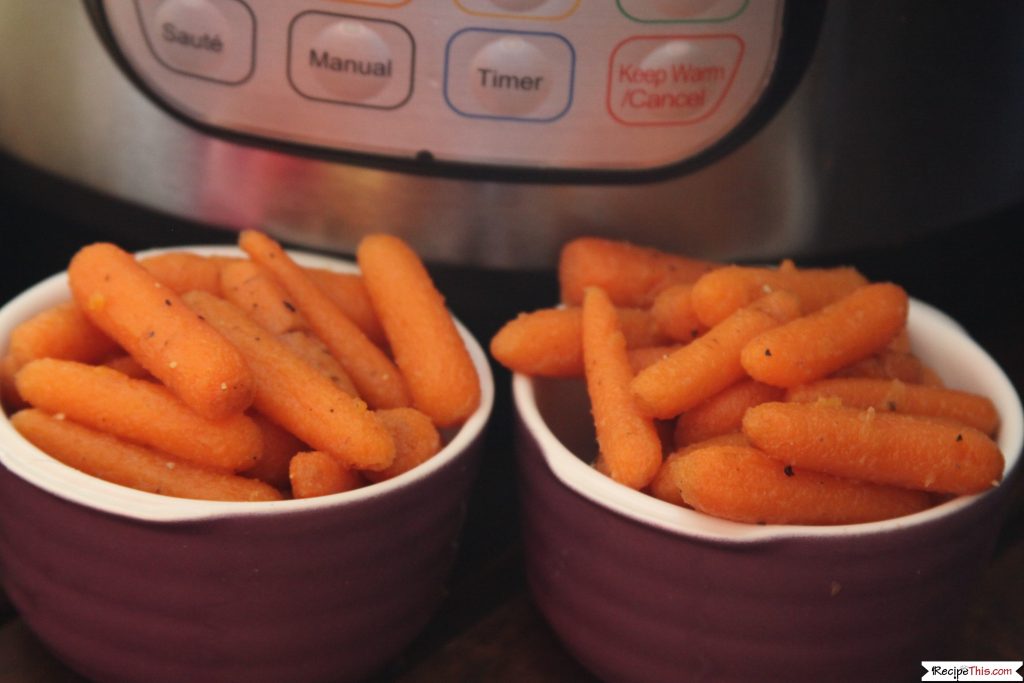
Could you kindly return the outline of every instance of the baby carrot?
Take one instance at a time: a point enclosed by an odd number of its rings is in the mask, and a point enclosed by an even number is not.
[[[654,300],[650,310],[652,315],[661,331],[673,340],[685,343],[691,341],[707,330],[708,326],[703,323],[697,316],[692,303],[693,284],[676,284],[668,287],[658,293]]]
[[[277,336],[279,340],[295,354],[326,377],[340,389],[350,395],[358,397],[358,393],[354,384],[340,363],[331,355],[329,350],[323,342],[303,330],[297,330]]]
[[[878,283],[865,286],[815,312],[758,335],[743,348],[741,360],[743,368],[755,379],[775,386],[790,387],[820,379],[846,366],[869,356],[885,347],[905,326],[908,309],[908,297],[903,289],[891,283]]]
[[[666,457],[648,488],[648,492],[653,496],[661,500],[678,505],[686,505],[672,472],[672,465],[680,458],[699,448],[716,445],[748,446],[748,442],[743,434],[737,431],[732,433],[716,436],[675,450]]]
[[[414,408],[381,409],[376,414],[391,435],[396,447],[396,456],[391,466],[380,471],[364,473],[364,477],[374,483],[392,478],[413,468],[429,459],[441,449],[441,436],[429,417]]]
[[[255,261],[273,274],[288,293],[291,299],[307,321],[311,329],[328,347],[333,355],[342,365],[356,386],[360,394],[372,408],[409,406],[410,398],[402,376],[395,364],[353,323],[287,254],[276,241],[259,232],[248,230],[240,233],[239,244]]]
[[[25,402],[18,393],[15,383],[15,374],[18,367],[12,354],[6,353],[0,360],[0,408],[9,414],[15,410],[25,407]]]
[[[423,263],[411,248],[398,238],[382,234],[364,237],[357,248],[357,261],[362,271],[364,284],[387,336],[395,361],[405,378],[413,406],[428,415],[440,428],[460,424],[475,411],[480,401],[480,383],[475,366],[453,320]]]
[[[744,413],[749,408],[764,402],[782,400],[784,390],[749,379],[745,379],[729,386],[678,417],[674,433],[674,444],[679,447],[706,440],[712,437],[740,430]]]
[[[306,272],[310,277],[348,318],[360,328],[369,339],[379,346],[384,347],[387,343],[386,336],[371,302],[362,277],[353,273],[345,273],[316,268],[305,268]]]
[[[244,311],[256,322],[274,334],[282,334],[289,331],[305,328],[306,324],[295,305],[290,301],[286,293],[273,277],[257,264],[245,259],[224,266],[220,272],[220,287],[223,292],[223,297]]]
[[[631,367],[635,374],[667,357],[683,346],[680,344],[669,344],[671,345],[648,346],[637,348],[628,348],[627,352]]]
[[[310,450],[308,446],[299,439],[257,411],[251,410],[248,414],[258,427],[262,435],[263,449],[256,463],[251,467],[238,473],[243,476],[261,480],[279,489],[289,488],[289,462],[297,452]]]
[[[795,296],[785,291],[777,291],[734,313],[703,335],[662,360],[640,372],[630,385],[642,413],[655,418],[669,419],[691,409],[745,376],[740,361],[740,350],[758,334],[796,317],[799,313],[799,304]]]
[[[842,477],[929,491],[956,494],[976,493],[988,489],[1002,478],[1004,459],[998,447],[988,436],[973,428],[935,419],[851,408],[821,402],[816,404],[765,403],[748,410],[743,421],[743,431],[752,444],[773,458],[794,466]]]
[[[851,377],[898,380],[909,383],[918,384],[925,383],[928,379],[925,366],[917,357],[910,353],[884,349],[877,353],[839,369],[829,376],[836,377]]]
[[[140,258],[138,262],[145,269],[159,282],[179,294],[193,290],[202,290],[218,296],[221,294],[221,270],[222,260],[182,251],[162,253]]]
[[[155,378],[130,355],[125,354],[115,356],[105,360],[102,364],[106,367],[113,369],[129,377],[142,380],[155,381]]]
[[[394,457],[394,445],[385,428],[361,400],[344,393],[316,370],[291,352],[276,338],[252,321],[239,309],[228,302],[200,291],[184,294],[186,304],[231,341],[243,355],[251,369],[255,388],[253,406],[261,413],[289,431],[315,449],[329,452],[353,469],[382,469],[390,465]]]
[[[85,473],[113,483],[153,493],[184,498],[231,501],[269,501],[281,499],[281,494],[274,488],[262,482],[199,466],[76,424],[69,420],[51,416],[38,409],[26,409],[11,416],[11,423],[27,440],[54,458]]]
[[[834,397],[840,399],[844,406],[864,409],[872,407],[876,410],[949,419],[975,428],[989,435],[994,435],[999,425],[999,415],[992,401],[986,397],[952,389],[909,384],[894,380],[855,378],[821,380],[787,390],[786,401],[812,403],[824,398]]]
[[[178,295],[158,282],[127,253],[112,244],[96,243],[83,248],[73,258],[68,269],[70,286],[75,299],[90,320],[118,343],[187,405],[205,418],[217,419],[243,411],[252,401],[252,380],[245,362],[236,349],[214,330],[200,320],[185,307]]]
[[[357,472],[347,469],[334,457],[321,451],[304,451],[293,456],[289,465],[289,476],[293,497],[298,498],[307,498],[340,493],[358,488],[364,484]]]
[[[822,269],[798,269],[789,261],[784,261],[778,269],[732,265],[712,271],[701,277],[693,286],[691,304],[698,319],[708,326],[713,326],[735,311],[769,292],[784,289],[798,295],[804,313],[813,312],[867,284],[866,278],[853,268],[846,267]]]
[[[519,315],[504,325],[492,339],[490,349],[492,356],[510,370],[531,376],[564,377],[582,376],[583,372],[581,309],[577,306],[571,307],[543,309]],[[659,329],[655,320],[648,310],[633,308],[618,308],[621,330],[625,337],[628,348],[658,346],[671,341]]]
[[[154,382],[132,378],[111,368],[55,359],[40,359],[27,364],[16,374],[16,384],[20,395],[33,406],[51,414],[63,414],[77,423],[203,466],[230,471],[245,469],[255,463],[262,449],[261,435],[256,425],[241,412],[216,420],[204,418],[190,409],[164,386]]]
[[[770,458],[755,448],[739,446],[710,446],[697,449],[672,462],[672,475],[684,500],[701,512],[734,521],[761,524],[848,524],[875,521],[907,515],[931,507],[930,497],[922,492],[844,479],[801,469]]]
[[[605,290],[616,305],[630,307],[649,307],[658,293],[672,284],[692,283],[719,264],[676,255],[626,242],[592,237],[581,237],[568,242],[561,250],[558,269],[562,303],[572,305],[580,305],[585,287],[596,286]]]
[[[627,355],[625,340],[619,328],[618,316],[609,297],[600,288],[592,287],[586,289],[582,311],[583,334],[582,339],[586,381],[599,447],[597,469],[609,475],[616,481],[634,489],[641,489],[650,483],[662,462],[661,441],[652,420],[639,414],[635,409],[629,387],[633,375]]]
[[[19,367],[34,359],[50,357],[94,363],[119,350],[117,343],[97,328],[72,300],[42,311],[16,326],[11,332],[9,353],[14,367]]]

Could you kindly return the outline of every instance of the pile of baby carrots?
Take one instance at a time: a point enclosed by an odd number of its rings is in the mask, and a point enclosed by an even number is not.
[[[407,244],[395,237],[374,234],[363,239],[356,252],[360,275],[300,266],[275,240],[258,231],[241,232],[238,243],[247,259],[172,251],[140,259],[109,243],[87,245],[74,256],[67,270],[72,299],[26,320],[13,331],[0,369],[5,407],[15,428],[27,439],[58,460],[102,479],[150,492],[196,499],[262,501],[329,495],[395,477],[432,457],[442,446],[442,430],[462,424],[480,405],[478,374],[454,322],[423,263]]]
[[[596,468],[624,485],[714,516],[747,523],[794,524],[843,524],[881,520],[920,511],[952,496],[981,492],[998,483],[1004,468],[1003,456],[994,440],[1000,417],[989,398],[944,387],[938,373],[913,355],[907,330],[908,295],[893,283],[871,283],[854,268],[797,268],[790,260],[772,268],[716,264],[617,241],[588,237],[570,241],[562,250],[559,266],[562,306],[523,314],[506,324],[491,341],[492,356],[511,370],[536,377],[585,377],[598,445]]]

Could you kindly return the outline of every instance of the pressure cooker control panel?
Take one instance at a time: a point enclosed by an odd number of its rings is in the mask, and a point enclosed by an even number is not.
[[[752,110],[768,84],[780,48],[782,0],[110,0],[102,5],[113,39],[128,65],[156,97],[188,119],[224,131],[325,149],[395,157],[531,168],[624,171],[657,168],[686,160],[722,139]]]

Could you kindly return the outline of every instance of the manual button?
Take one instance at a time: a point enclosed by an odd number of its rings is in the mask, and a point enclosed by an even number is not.
[[[187,75],[228,84],[239,84],[251,75],[253,68],[255,21],[250,9],[239,0],[140,0],[137,6],[146,41],[157,60],[168,69]]]
[[[288,73],[293,87],[301,94],[309,98],[357,106],[387,109],[399,107],[407,101],[412,91],[414,64],[414,46],[412,37],[405,28],[395,22],[316,12],[308,12],[298,16],[292,23]]]

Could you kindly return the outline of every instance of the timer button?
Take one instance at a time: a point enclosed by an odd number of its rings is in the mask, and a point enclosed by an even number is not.
[[[562,116],[571,105],[575,54],[572,47],[562,36],[546,33],[499,31],[488,29],[466,29],[453,36],[447,49],[445,93],[450,106],[465,116],[542,121],[550,121]]]
[[[249,8],[239,0],[144,0],[137,4],[147,43],[157,59],[163,66],[183,74],[229,84],[237,84],[247,79],[252,72],[253,62],[255,20]]]
[[[405,28],[395,22],[307,11],[292,21],[289,61],[289,77],[294,88],[308,98],[346,104],[386,109],[398,108],[408,100],[412,91],[414,48],[412,37]]]

